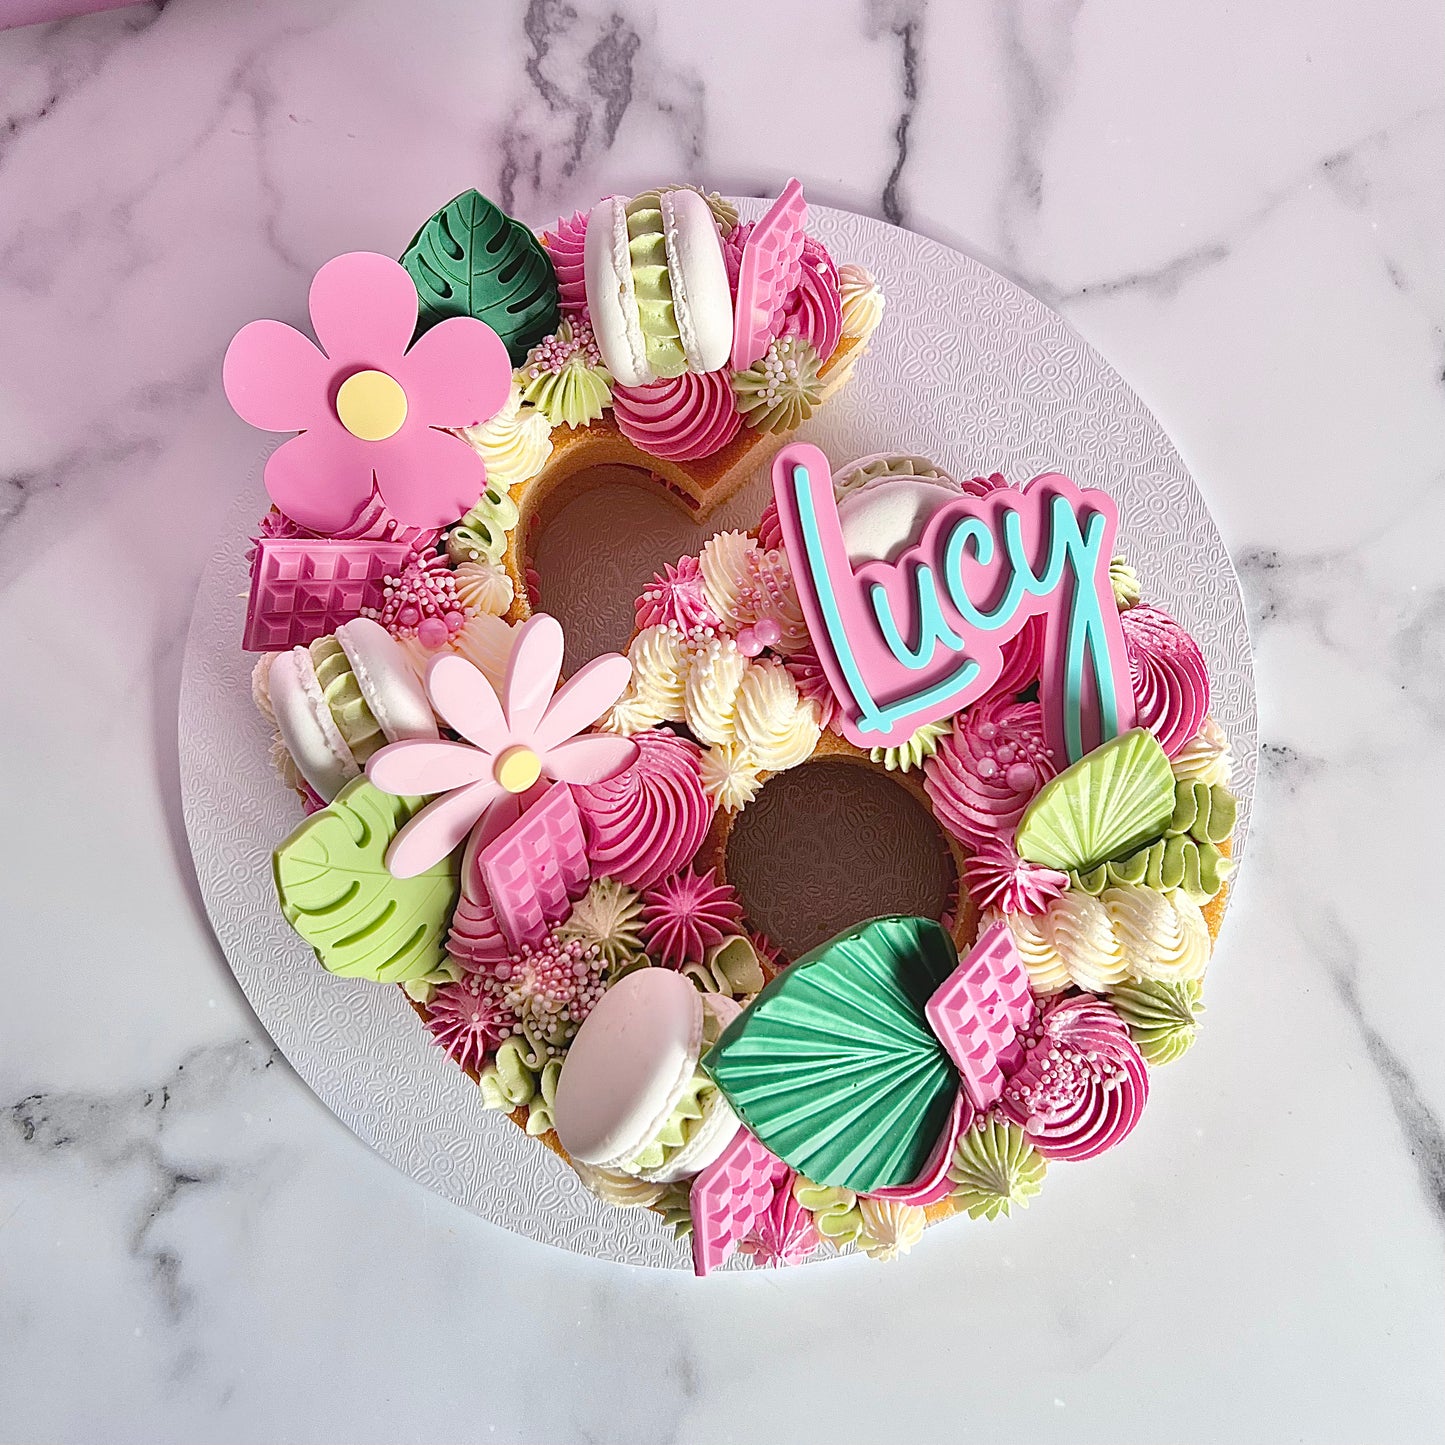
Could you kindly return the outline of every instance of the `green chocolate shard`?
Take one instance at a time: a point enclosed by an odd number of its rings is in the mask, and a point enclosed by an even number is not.
[[[1027,861],[1069,872],[1084,872],[1159,838],[1171,821],[1175,805],[1175,785],[1167,756],[1153,734],[1141,727],[1106,742],[1050,780],[1032,800],[1021,819],[1016,836],[1017,852]]]
[[[520,365],[529,349],[557,326],[559,289],[552,261],[532,232],[473,189],[462,193],[426,221],[402,255],[401,262],[415,282],[419,299],[418,335],[445,318],[472,316],[488,324],[506,344],[513,366]]]
[[[385,853],[396,833],[426,803],[424,798],[398,797],[381,792],[362,777],[350,782],[329,806],[311,815],[275,850],[273,871],[280,904],[287,921],[313,946],[323,966],[333,973],[387,983],[402,983],[425,976],[444,964],[446,933],[458,895],[459,857],[458,852],[411,879],[397,879],[386,869]]]
[[[948,1119],[958,1088],[958,1074],[927,1022],[924,1006],[957,965],[949,934],[934,920],[896,916],[870,920],[803,956],[771,981],[703,1059],[703,1065],[748,1128],[778,1157],[815,1183],[863,1192],[910,1182],[920,1174]]]

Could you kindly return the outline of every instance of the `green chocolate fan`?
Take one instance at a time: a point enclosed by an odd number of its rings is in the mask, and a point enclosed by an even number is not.
[[[323,966],[335,974],[395,984],[427,975],[444,960],[447,929],[458,896],[459,860],[458,852],[413,878],[395,879],[385,865],[385,853],[396,833],[428,800],[385,794],[361,777],[350,782],[329,806],[311,815],[276,849],[272,867],[284,917],[315,950]]]
[[[1141,727],[1109,740],[1050,780],[1029,804],[1020,821],[1016,836],[1017,853],[1030,862],[1066,871],[1085,872],[1099,864],[1123,856],[1161,836],[1172,819],[1175,803],[1174,780],[1166,754],[1153,734]]]
[[[960,1083],[955,1068],[927,1023],[924,1006],[958,964],[948,933],[933,920],[895,915],[866,922],[803,956],[773,979],[705,1057],[702,1064],[747,1127],[777,1156],[813,1182],[865,1192],[912,1182],[921,1173],[947,1122]]]
[[[419,291],[419,334],[449,317],[468,316],[482,320],[503,339],[514,367],[523,361],[529,348],[553,330],[558,318],[558,288],[553,263],[532,232],[473,189],[459,195],[424,223],[400,259]]]

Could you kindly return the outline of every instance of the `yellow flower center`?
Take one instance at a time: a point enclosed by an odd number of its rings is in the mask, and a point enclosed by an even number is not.
[[[380,441],[394,435],[404,423],[407,413],[407,400],[404,390],[395,379],[383,372],[375,370],[363,370],[350,375],[338,389],[335,406],[338,417],[348,432],[364,441]]]
[[[494,778],[509,793],[520,794],[535,784],[541,774],[541,761],[537,754],[525,746],[517,745],[506,750],[498,757],[494,769]]]

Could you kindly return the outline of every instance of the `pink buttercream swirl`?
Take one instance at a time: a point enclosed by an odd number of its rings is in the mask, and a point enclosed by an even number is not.
[[[707,949],[743,929],[743,914],[734,888],[716,881],[714,868],[702,875],[686,869],[667,877],[644,893],[642,917],[648,952],[655,962],[677,968],[691,962],[702,962]]]
[[[635,622],[639,630],[658,625],[674,624],[685,633],[697,627],[722,628],[722,619],[714,612],[706,597],[700,565],[697,556],[683,555],[675,565],[665,563],[663,573],[656,574],[635,601]]]
[[[659,458],[678,461],[699,459],[717,452],[735,436],[741,424],[727,372],[688,373],[637,388],[613,385],[614,418],[621,432],[640,449]]]
[[[757,538],[760,546],[765,550],[781,550],[784,544],[776,499],[769,501],[763,512],[758,525]]]
[[[543,231],[541,239],[556,272],[560,305],[564,311],[587,315],[584,260],[585,242],[588,214],[578,209],[572,216],[560,219],[553,228]]]
[[[825,728],[833,728],[838,716],[839,704],[815,650],[809,646],[796,651],[784,659],[784,664],[797,687],[801,698],[814,704],[818,710],[820,725]]]
[[[993,838],[978,844],[975,853],[963,864],[962,875],[964,884],[980,909],[996,908],[1005,913],[1039,914],[1068,888],[1069,876],[1058,870],[1037,865],[1020,858],[1010,843],[1000,838]]]
[[[924,762],[924,785],[940,823],[956,837],[976,848],[989,840],[1011,836],[1030,800],[1057,770],[1045,741],[1042,711],[1038,702],[1017,703],[999,699],[982,701],[955,718],[952,731],[940,743],[936,753]]]
[[[795,1199],[792,1188],[794,1173],[790,1170],[788,1177],[777,1186],[771,1203],[756,1219],[751,1230],[738,1246],[739,1253],[750,1258],[754,1267],[776,1268],[802,1263],[822,1245],[811,1213]]]
[[[647,730],[632,736],[640,751],[636,763],[617,776],[600,784],[572,787],[582,818],[593,877],[609,877],[642,890],[691,861],[703,841],[714,814],[714,806],[703,788],[699,766],[701,751],[697,745],[666,730]]]
[[[1198,731],[1210,706],[1210,684],[1203,653],[1191,635],[1163,610],[1143,604],[1122,613],[1119,619],[1123,630],[1137,710],[1137,723],[1155,733],[1167,756],[1173,758]]]
[[[1147,1068],[1122,1019],[1109,1004],[1094,997],[1078,996],[1056,1000],[1045,1007],[1026,1032],[1023,1060],[1007,1080],[998,1106],[1004,1115],[1024,1128],[1037,1151],[1048,1158],[1079,1160],[1093,1157],[1122,1140],[1136,1126],[1148,1097]]]
[[[487,972],[510,956],[510,947],[484,886],[478,879],[470,879],[464,888],[462,896],[453,914],[447,951],[470,973]]]
[[[802,266],[799,284],[785,301],[780,334],[798,334],[812,344],[821,361],[826,361],[836,349],[842,334],[842,303],[838,268],[825,247],[811,237],[804,237],[801,261]]]
[[[261,518],[258,534],[263,537],[296,538],[318,538],[394,542],[408,545],[418,552],[426,552],[433,548],[440,534],[438,530],[403,525],[392,516],[375,493],[349,525],[334,533],[318,533],[300,525],[274,507]]]
[[[984,699],[1012,701],[1018,693],[1041,679],[1047,623],[1043,616],[1034,616],[1027,621],[1022,629],[1002,649],[1002,670]]]

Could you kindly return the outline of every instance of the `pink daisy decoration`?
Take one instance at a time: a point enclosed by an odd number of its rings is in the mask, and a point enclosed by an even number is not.
[[[513,1032],[515,1018],[493,994],[483,989],[477,980],[469,980],[439,987],[427,1008],[426,1026],[436,1040],[455,1061],[465,1069],[479,1070],[499,1043]]]
[[[733,888],[715,881],[715,868],[702,875],[687,869],[664,879],[643,895],[643,927],[649,954],[664,963],[677,968],[689,962],[701,962],[707,949],[720,942],[725,936],[743,931],[742,911]]]
[[[964,864],[962,870],[963,882],[980,909],[996,908],[1004,913],[1039,914],[1068,888],[1069,876],[1061,871],[1033,864],[1019,857],[1010,843],[998,838],[990,838],[976,845],[976,851]]]
[[[412,344],[419,302],[412,279],[398,262],[381,255],[357,251],[334,258],[315,273],[308,304],[319,347],[300,331],[277,320],[254,321],[237,333],[226,352],[222,379],[229,402],[244,420],[266,431],[300,433],[277,449],[265,466],[265,484],[274,504],[298,525],[327,536],[347,531],[378,497],[389,515],[405,527],[440,528],[454,521],[476,502],[484,487],[485,465],[470,445],[444,430],[485,422],[501,408],[510,392],[511,368],[506,346],[491,328],[473,317],[452,317],[433,326]]]
[[[685,555],[674,565],[665,563],[663,573],[656,575],[635,601],[635,616],[637,629],[674,623],[685,633],[696,627],[722,627],[722,620],[707,602],[699,561],[695,556]]]
[[[427,870],[461,844],[495,804],[509,795],[527,794],[542,778],[589,785],[609,779],[635,762],[639,750],[631,740],[604,734],[579,735],[611,707],[626,688],[632,669],[626,656],[609,653],[586,664],[555,694],[563,657],[563,630],[554,618],[538,613],[516,632],[500,698],[481,670],[455,653],[445,653],[431,661],[424,681],[432,708],[464,741],[410,739],[383,746],[367,763],[367,777],[379,790],[396,795],[439,795],[404,826],[390,844],[386,860],[392,875],[405,879]]]

